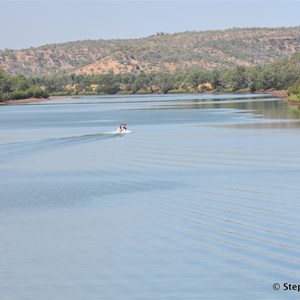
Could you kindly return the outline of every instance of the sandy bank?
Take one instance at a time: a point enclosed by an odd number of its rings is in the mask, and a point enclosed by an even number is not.
[[[287,90],[277,90],[273,91],[258,91],[254,93],[257,94],[269,94],[273,95],[277,97],[283,98],[283,99],[287,100],[288,96]]]
[[[286,99],[288,98],[288,94],[286,90],[280,90],[276,91],[273,91],[269,93],[271,94],[278,97]]]
[[[0,102],[0,105],[13,105],[23,103],[29,103],[42,102],[52,100],[67,99],[71,99],[80,98],[77,96],[52,96],[48,98],[30,98],[26,99],[10,100],[2,102]]]
[[[0,105],[9,105],[21,103],[25,103],[40,102],[49,100],[49,97],[48,99],[44,98],[29,98],[27,99],[10,100],[2,102],[0,102]]]

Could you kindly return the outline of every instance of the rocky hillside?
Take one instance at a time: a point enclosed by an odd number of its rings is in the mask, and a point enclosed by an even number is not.
[[[130,72],[136,73],[156,71],[176,71],[202,69],[210,70],[214,69],[229,68],[239,65],[247,66],[275,61],[300,50],[300,27],[292,27],[288,28],[248,28],[244,29],[236,28],[225,30],[190,32],[172,34],[158,33],[149,37],[140,39],[114,40],[89,40],[47,45],[40,47],[21,50],[6,50],[0,51],[0,67],[12,74],[21,74],[35,76],[43,75],[72,73],[79,74],[83,73],[90,74],[107,73],[112,70],[115,74]]]

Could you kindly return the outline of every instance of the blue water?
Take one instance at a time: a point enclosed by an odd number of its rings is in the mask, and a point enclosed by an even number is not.
[[[286,103],[269,95],[147,95],[139,96],[84,97],[79,99],[65,99],[29,104],[0,107],[0,282],[1,300],[29,299],[34,300],[54,299],[58,300],[115,299],[299,299],[298,291],[283,291],[283,283],[299,284],[300,254],[300,109],[296,107],[289,108]],[[118,124],[125,122],[134,133],[122,136],[111,134]],[[274,291],[271,285],[276,282],[282,285],[280,291]]]

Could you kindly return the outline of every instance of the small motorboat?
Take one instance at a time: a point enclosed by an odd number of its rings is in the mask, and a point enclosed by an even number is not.
[[[127,128],[127,124],[119,124],[118,128],[117,128],[116,132],[120,134],[130,133],[131,131],[130,132]]]
[[[133,131],[127,129],[127,124],[126,124],[122,123],[124,124],[119,124],[118,128],[114,131],[110,131],[105,133],[105,134],[114,135],[119,135],[119,136],[127,134],[133,133]]]

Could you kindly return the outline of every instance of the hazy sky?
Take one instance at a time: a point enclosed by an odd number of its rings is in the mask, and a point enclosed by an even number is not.
[[[10,48],[17,49],[46,44],[88,39],[133,38],[145,37],[160,31],[172,33],[186,31],[214,29],[224,29],[234,27],[267,27],[300,26],[300,0],[288,1],[221,1],[173,1],[169,0],[163,1],[61,1],[24,1],[6,1],[0,0],[0,49]]]

